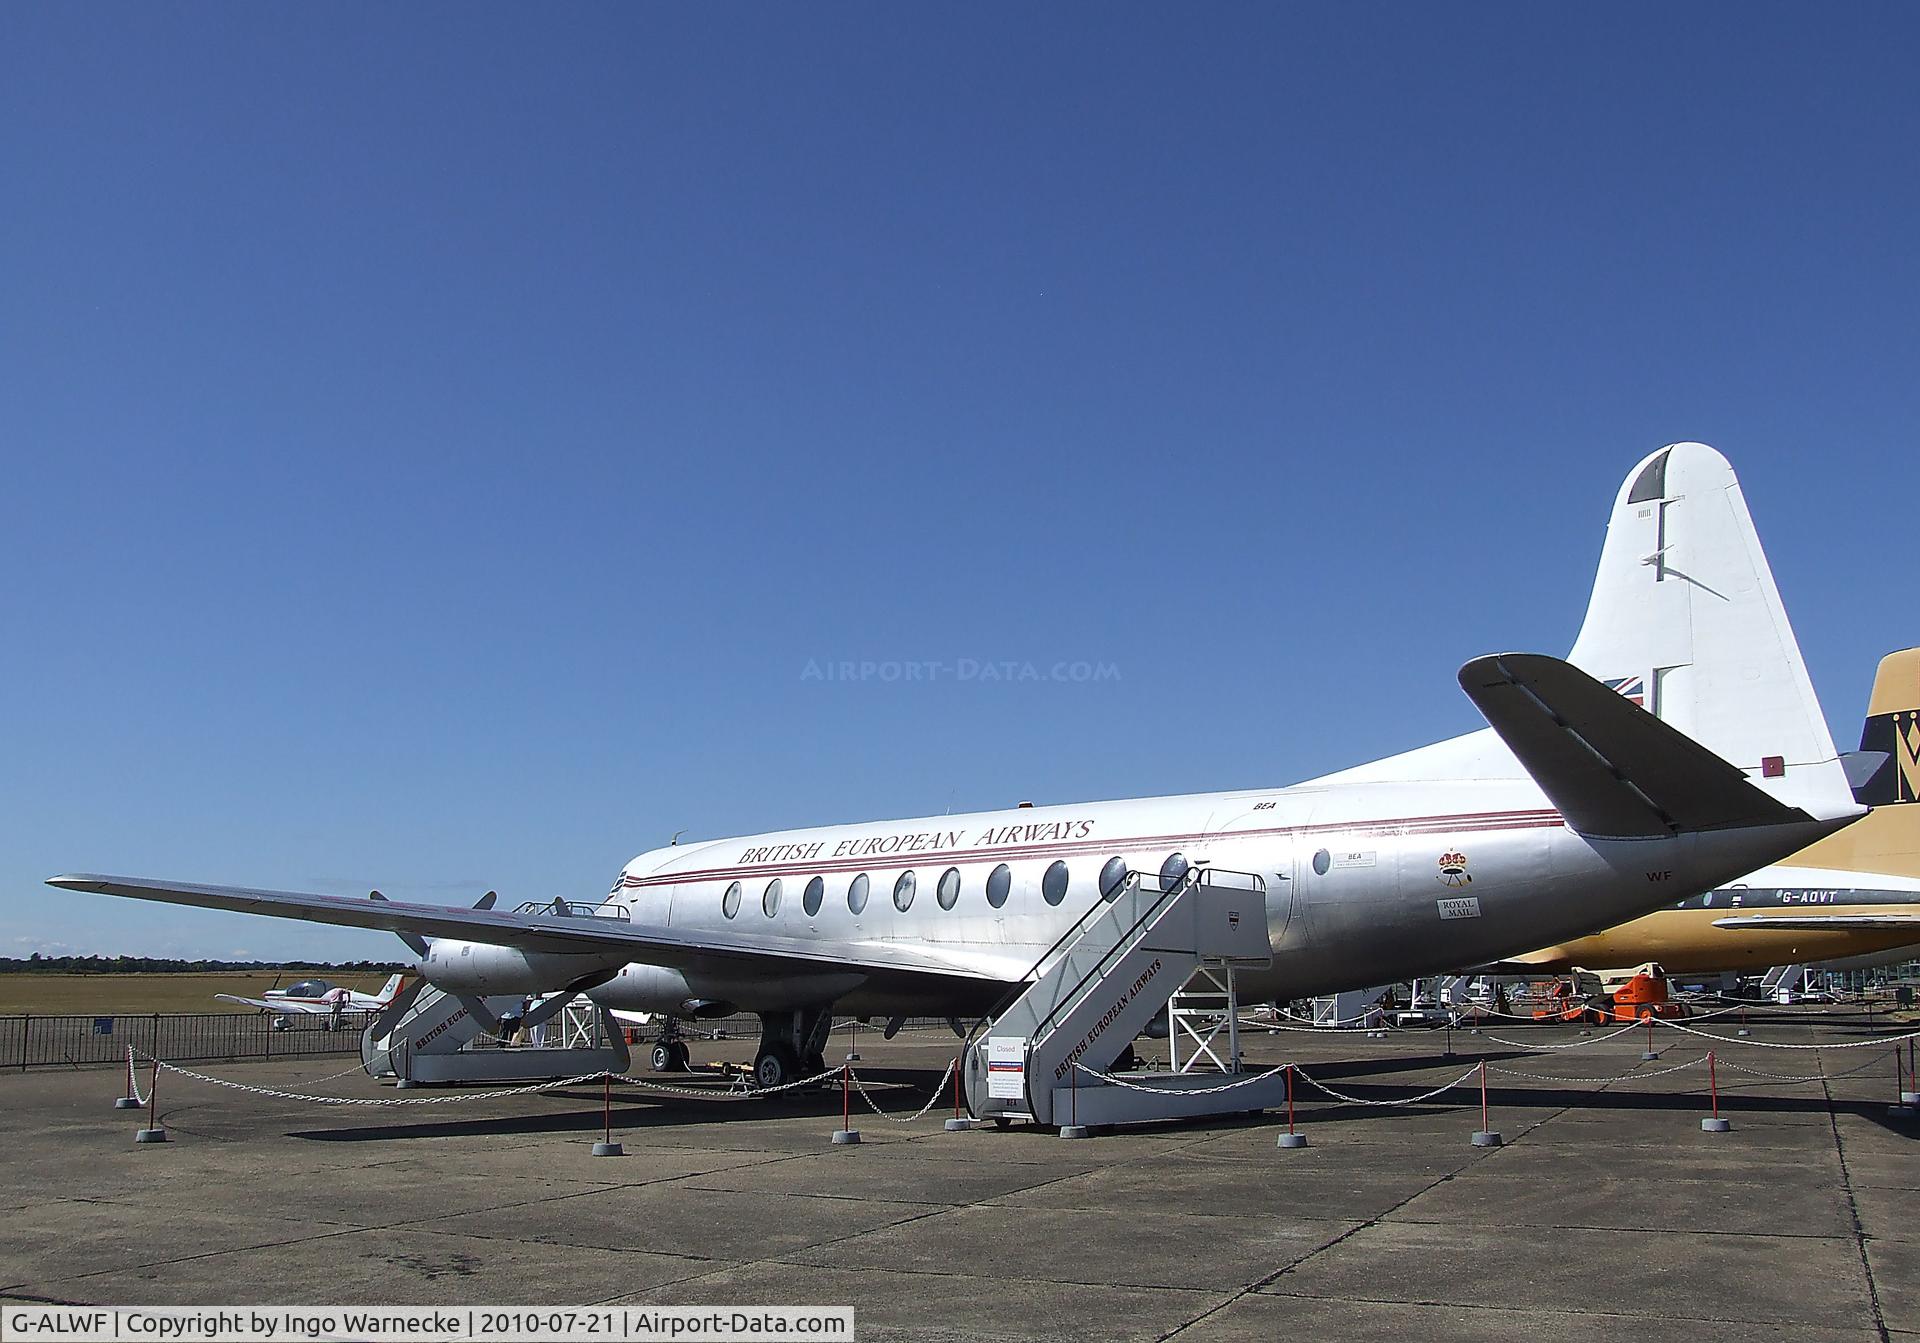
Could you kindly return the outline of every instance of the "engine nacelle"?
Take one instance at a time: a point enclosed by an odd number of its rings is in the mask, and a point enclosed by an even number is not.
[[[750,971],[736,974],[698,973],[642,963],[625,965],[614,979],[589,991],[587,997],[604,1007],[691,1017],[729,1014],[734,1009],[751,1012],[789,1010],[830,1003],[863,985],[865,974],[833,970],[775,975]]]
[[[506,993],[536,994],[557,991],[586,978],[601,974],[612,975],[628,962],[625,952],[613,951],[570,953],[535,952],[488,943],[446,939],[436,940],[417,967],[420,974],[435,987],[448,992],[481,996]]]

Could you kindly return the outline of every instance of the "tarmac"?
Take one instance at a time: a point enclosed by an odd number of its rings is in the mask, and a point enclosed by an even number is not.
[[[337,1059],[226,1063],[196,1069],[250,1087],[383,1099],[453,1096],[429,1105],[328,1107],[161,1072],[156,1112],[171,1141],[135,1145],[146,1113],[112,1109],[123,1075],[115,1069],[33,1071],[1,1077],[0,1300],[119,1305],[378,1304],[852,1305],[860,1339],[1395,1339],[1671,1339],[1920,1340],[1920,1121],[1887,1114],[1897,1090],[1891,1044],[1816,1053],[1757,1046],[1862,1041],[1900,1028],[1849,1009],[1756,1013],[1750,1039],[1736,1039],[1734,1018],[1711,1021],[1726,1134],[1706,1134],[1708,1041],[1662,1028],[1648,1063],[1645,1033],[1516,1026],[1444,1033],[1245,1034],[1251,1068],[1294,1062],[1318,1083],[1370,1104],[1339,1101],[1303,1082],[1295,1116],[1308,1148],[1277,1150],[1286,1116],[1136,1128],[1073,1142],[1024,1126],[945,1132],[946,1095],[922,1119],[901,1122],[930,1098],[957,1043],[944,1031],[857,1035],[858,1070],[887,1119],[850,1097],[862,1144],[832,1146],[843,1102],[838,1090],[732,1100],[615,1086],[612,1128],[626,1156],[592,1157],[603,1123],[599,1084],[505,1097],[378,1086]],[[1470,1144],[1481,1123],[1477,1078],[1420,1105],[1382,1106],[1457,1079],[1485,1058],[1496,1148]],[[747,1058],[749,1040],[698,1044],[695,1062]],[[715,1094],[724,1083],[667,1075],[657,1080]],[[839,1059],[854,1037],[836,1033],[828,1058]]]

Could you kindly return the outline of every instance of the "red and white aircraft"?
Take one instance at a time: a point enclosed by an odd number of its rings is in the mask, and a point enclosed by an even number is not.
[[[603,1006],[686,1018],[747,1010],[763,1021],[756,1071],[763,1085],[818,1071],[832,1013],[971,1017],[990,1011],[1129,870],[1177,874],[1202,863],[1259,875],[1265,886],[1272,968],[1239,979],[1244,996],[1293,998],[1482,965],[1618,923],[1761,868],[1860,816],[1731,468],[1711,447],[1681,442],[1636,464],[1617,495],[1585,624],[1569,661],[1530,653],[1480,656],[1460,668],[1457,679],[1490,728],[1298,785],[812,828],[655,848],[626,863],[604,905],[554,904],[508,912],[99,875],[53,877],[65,889],[396,931],[415,949],[425,981],[459,995],[580,991]]]
[[[284,1017],[305,1014],[332,1014],[336,1012],[371,1012],[380,1010],[392,1002],[405,982],[405,973],[391,975],[378,994],[369,994],[334,985],[323,979],[302,981],[283,989],[268,989],[259,999],[220,993],[215,995],[216,1000],[258,1008]]]

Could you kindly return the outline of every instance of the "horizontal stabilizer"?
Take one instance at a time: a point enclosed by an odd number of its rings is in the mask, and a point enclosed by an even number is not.
[[[1752,785],[1742,771],[1566,661],[1539,654],[1502,654],[1473,659],[1458,674],[1463,690],[1577,833],[1592,837],[1653,838],[1691,831],[1780,824],[1811,819]]]

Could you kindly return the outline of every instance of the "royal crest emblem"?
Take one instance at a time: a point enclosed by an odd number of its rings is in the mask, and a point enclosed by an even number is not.
[[[1472,878],[1467,869],[1467,859],[1463,852],[1457,851],[1447,851],[1440,856],[1438,863],[1441,870],[1437,877],[1445,884],[1452,887],[1463,887],[1471,883]]]

